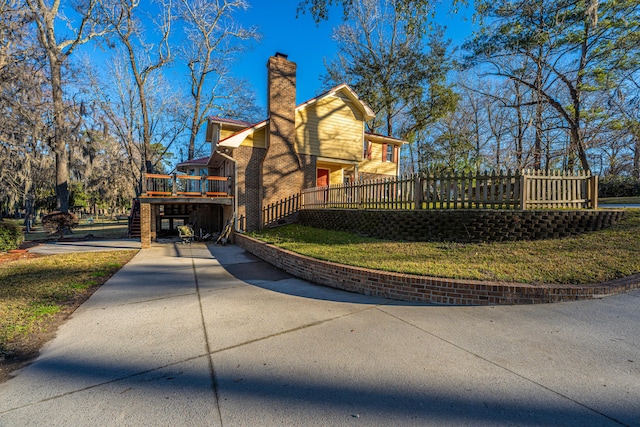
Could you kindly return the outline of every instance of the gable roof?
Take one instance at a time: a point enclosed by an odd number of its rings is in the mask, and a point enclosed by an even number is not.
[[[209,122],[216,123],[224,124],[228,124],[246,127],[248,127],[252,125],[252,123],[240,120],[215,116],[212,116],[208,117]]]
[[[181,162],[176,165],[176,167],[179,167],[193,165],[207,165],[209,162],[210,156],[206,156],[208,157],[203,157],[195,159],[192,159]]]
[[[321,100],[331,96],[335,96],[339,92],[345,95],[347,99],[353,103],[356,107],[363,114],[365,121],[373,119],[375,114],[368,104],[361,100],[355,92],[346,84],[341,84],[297,106],[296,110],[303,109],[320,101]]]
[[[304,109],[322,100],[331,96],[336,96],[337,93],[341,93],[348,100],[362,113],[365,121],[375,118],[375,113],[364,101],[360,100],[356,93],[346,84],[341,84],[297,106],[296,111]],[[240,126],[245,125],[246,127],[231,135],[219,141],[218,145],[222,147],[235,148],[239,147],[243,140],[247,137],[265,126],[269,123],[269,119],[260,122],[252,125],[252,124],[238,120],[216,117],[209,117],[209,121],[212,123],[229,124],[233,126]]]
[[[250,126],[235,133],[226,138],[223,139],[218,142],[218,146],[226,147],[231,148],[237,148],[248,136],[252,134],[257,130],[265,127],[269,121],[268,119]]]

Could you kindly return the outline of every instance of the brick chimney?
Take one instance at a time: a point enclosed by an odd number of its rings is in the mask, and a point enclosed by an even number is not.
[[[266,156],[263,165],[263,205],[274,203],[301,191],[304,183],[303,161],[295,151],[295,140],[296,136],[295,125],[296,89],[296,64],[288,60],[286,55],[277,52],[274,56],[270,57],[267,64],[268,74],[268,101],[269,127]]]

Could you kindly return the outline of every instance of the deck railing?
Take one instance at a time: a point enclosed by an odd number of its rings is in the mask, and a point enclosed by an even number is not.
[[[217,176],[198,176],[171,174],[146,174],[146,192],[144,195],[150,197],[230,197],[230,178]]]
[[[588,173],[579,173],[575,174],[558,171],[524,171],[512,173],[512,171],[496,173],[448,175],[437,175],[415,174],[392,178],[310,188],[303,190],[303,209],[326,208],[361,209],[519,209],[524,210],[538,208],[597,208],[597,177]]]

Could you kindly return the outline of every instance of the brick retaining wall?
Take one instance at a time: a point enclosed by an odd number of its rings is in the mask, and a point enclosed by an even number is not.
[[[288,273],[313,283],[353,292],[397,300],[462,305],[534,304],[597,298],[640,288],[640,274],[596,285],[535,285],[435,278],[423,276],[387,272],[343,265],[315,259],[276,247],[241,234],[235,234],[235,243],[256,256]]]
[[[498,210],[416,210],[410,211],[333,209],[304,209],[300,211],[299,222],[303,225],[319,228],[347,231],[378,238],[411,241],[448,241],[474,243],[496,241],[529,240],[566,237],[592,231],[596,231],[610,226],[624,219],[626,211],[620,210],[540,210],[536,211]]]

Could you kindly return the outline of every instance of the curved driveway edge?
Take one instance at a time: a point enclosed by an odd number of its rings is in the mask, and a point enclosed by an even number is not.
[[[535,285],[516,283],[506,283],[471,280],[437,278],[407,274],[388,272],[344,265],[332,262],[320,260],[295,253],[244,235],[236,233],[234,236],[236,244],[269,263],[295,276],[314,283],[362,294],[398,300],[442,304],[467,305],[502,305],[546,303],[592,299],[640,289],[640,274],[600,284],[588,285],[577,285],[547,284]]]
[[[385,300],[313,285],[282,272],[237,247],[196,244],[157,244],[137,255],[98,290],[59,330],[56,338],[44,348],[39,358],[0,386],[0,426],[16,426],[400,426],[640,426],[640,331],[639,292],[576,304],[475,307],[437,306]]]

